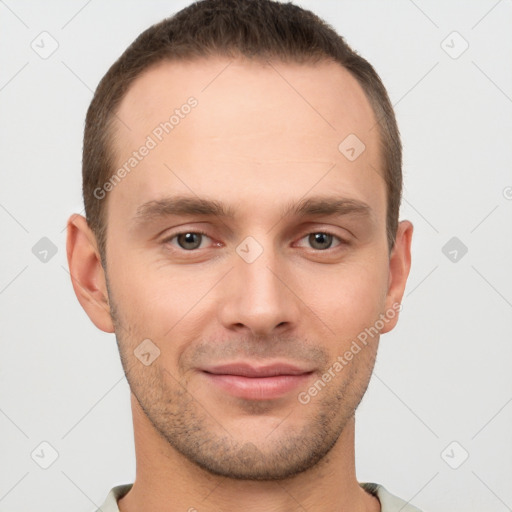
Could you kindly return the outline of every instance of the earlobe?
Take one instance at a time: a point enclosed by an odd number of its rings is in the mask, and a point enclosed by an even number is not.
[[[411,246],[413,230],[413,226],[410,221],[404,220],[399,223],[395,243],[389,259],[389,273],[388,290],[385,304],[386,312],[393,312],[393,317],[389,319],[384,328],[382,329],[381,334],[388,332],[394,328],[398,320],[402,299],[410,270],[411,264]]]
[[[67,229],[67,254],[68,264],[74,291],[81,305],[93,323],[101,330],[105,332],[113,333],[114,329],[111,316],[104,270],[102,265],[94,234],[89,227],[85,218],[77,213],[68,218]]]

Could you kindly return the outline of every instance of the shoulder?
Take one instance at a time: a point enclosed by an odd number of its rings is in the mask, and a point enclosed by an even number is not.
[[[129,483],[127,484],[123,484],[116,486],[111,489],[102,505],[94,512],[119,512],[117,501],[125,495],[126,495],[133,485],[133,483]]]
[[[381,512],[423,512],[399,497],[392,494],[383,486],[379,484],[371,482],[363,482],[358,484],[366,491],[379,499],[381,506]]]

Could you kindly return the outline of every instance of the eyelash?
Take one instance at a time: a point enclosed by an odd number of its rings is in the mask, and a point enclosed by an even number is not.
[[[300,238],[301,240],[307,237],[311,234],[322,234],[329,235],[338,240],[339,244],[333,247],[328,248],[323,250],[311,248],[311,250],[321,253],[326,253],[339,247],[345,245],[349,245],[349,242],[334,234],[327,231],[318,230],[310,232]],[[183,231],[175,233],[166,238],[161,242],[164,244],[168,244],[174,239],[181,235],[189,233],[195,234],[199,234],[210,238],[208,234],[204,231],[199,229],[194,231]],[[187,250],[180,247],[175,247],[176,249],[186,253],[193,253],[198,251],[200,249],[195,249]]]

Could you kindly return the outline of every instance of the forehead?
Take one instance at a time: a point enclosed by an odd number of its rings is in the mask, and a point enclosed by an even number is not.
[[[216,57],[189,61],[164,61],[142,73],[129,88],[116,113],[120,121],[115,123],[115,153],[117,168],[125,167],[130,176],[112,191],[111,201],[122,205],[127,215],[144,202],[166,196],[173,192],[209,196],[222,194],[227,184],[243,204],[242,198],[251,194],[288,201],[315,188],[314,192],[329,191],[375,204],[376,209],[384,207],[385,193],[378,135],[374,113],[361,87],[349,72],[336,63],[324,61],[314,64],[295,64],[278,61],[257,61]],[[133,156],[143,145],[151,148],[143,158]]]
[[[375,123],[374,113],[361,87],[353,76],[339,64],[331,61],[321,61],[315,64],[286,63],[272,60],[229,59],[221,57],[212,57],[192,60],[163,61],[143,72],[131,85],[120,104],[118,114],[124,123],[118,124],[119,133],[129,140],[134,128],[149,132],[153,126],[152,122],[165,120],[191,96],[196,97],[203,113],[201,127],[207,128],[204,122],[208,116],[217,132],[224,126],[223,121],[242,120],[248,129],[256,126],[261,127],[260,119],[246,116],[264,111],[268,114],[277,107],[276,116],[267,116],[265,126],[269,133],[275,128],[292,127],[299,122],[310,120],[312,130],[340,137],[348,128],[358,132],[362,138],[368,139],[370,135],[366,133]],[[240,114],[236,120],[233,116],[236,112]],[[286,116],[281,116],[287,109]]]

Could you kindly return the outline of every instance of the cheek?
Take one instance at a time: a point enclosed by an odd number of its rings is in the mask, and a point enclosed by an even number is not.
[[[360,332],[374,323],[385,306],[385,299],[387,287],[387,278],[386,267],[375,262],[371,265],[359,264],[341,265],[337,268],[307,276],[303,275],[304,291],[304,296],[311,298],[307,303],[319,318],[333,331],[336,338],[353,338]]]
[[[179,344],[186,340],[199,339],[209,325],[216,322],[216,305],[224,292],[229,292],[216,284],[225,272],[227,267],[221,265],[203,266],[171,265],[162,255],[149,261],[143,250],[131,250],[119,240],[111,244],[111,260],[116,262],[109,270],[109,277],[120,320],[128,327],[132,345],[148,338],[152,340],[162,349],[167,351],[172,340],[173,352],[186,349]],[[290,262],[287,270],[292,289],[297,290],[298,299],[290,295],[289,300],[297,300],[304,314],[299,321],[298,329],[307,331],[315,324],[329,326],[325,334],[345,339],[352,337],[374,323],[385,306],[384,301],[387,289],[387,259],[379,256],[385,253],[376,245],[360,249],[336,264],[323,265],[304,262],[298,265]]]
[[[215,282],[216,276],[208,276],[208,272],[199,272],[183,267],[171,267],[164,261],[149,262],[143,258],[129,257],[121,257],[121,250],[112,255],[112,261],[120,262],[115,267],[109,270],[109,278],[120,320],[130,333],[131,343],[137,343],[137,339],[150,339],[155,341],[161,349],[168,345],[168,340],[173,340],[173,348],[185,329],[197,329],[198,322],[191,322],[201,309],[201,303],[208,299],[205,295]]]

